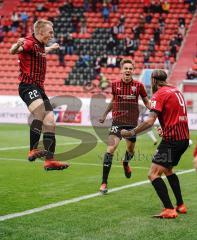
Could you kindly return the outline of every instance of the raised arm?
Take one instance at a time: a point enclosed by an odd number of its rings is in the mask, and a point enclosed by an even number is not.
[[[22,47],[24,43],[24,38],[19,38],[17,42],[18,43],[13,44],[9,51],[10,53],[14,55],[15,54],[17,54],[23,51],[23,47]]]
[[[45,47],[45,52],[46,54],[54,50],[59,49],[59,47],[60,47],[58,43],[53,43],[51,46],[47,47]]]

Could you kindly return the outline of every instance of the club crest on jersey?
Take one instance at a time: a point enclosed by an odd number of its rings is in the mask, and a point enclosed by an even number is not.
[[[155,108],[156,106],[156,101],[151,101],[151,108]]]
[[[136,92],[136,86],[132,86],[131,88],[134,95]]]

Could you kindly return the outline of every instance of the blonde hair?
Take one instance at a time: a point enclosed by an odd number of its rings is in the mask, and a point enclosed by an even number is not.
[[[50,21],[43,19],[39,19],[41,20],[37,20],[34,24],[34,32],[35,34],[39,34],[39,30],[43,28],[47,25],[51,25],[53,28],[53,23]]]
[[[131,63],[134,69],[135,67],[135,65],[133,60],[129,59],[123,59],[120,63],[120,67],[122,68],[124,64],[129,63],[130,65]]]

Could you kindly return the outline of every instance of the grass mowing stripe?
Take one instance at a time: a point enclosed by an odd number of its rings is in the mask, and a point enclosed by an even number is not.
[[[102,193],[94,193],[92,194],[86,195],[75,198],[68,200],[61,201],[56,203],[49,204],[44,206],[28,210],[21,212],[0,216],[0,221],[5,221],[11,219],[28,215],[39,212],[45,211],[45,210],[54,208],[66,205],[73,203],[79,202],[83,200],[94,198],[102,195],[100,194]],[[109,193],[120,191],[124,189],[126,189],[143,185],[150,183],[149,179],[145,181],[141,181],[127,185],[115,188],[109,190]],[[180,175],[190,173],[195,171],[195,169],[190,169],[180,172],[178,172],[177,175]]]

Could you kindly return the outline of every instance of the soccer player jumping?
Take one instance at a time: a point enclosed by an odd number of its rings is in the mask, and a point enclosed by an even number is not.
[[[104,122],[106,118],[108,113],[112,110],[112,120],[113,118],[111,129],[109,134],[108,141],[107,151],[104,156],[103,167],[103,172],[102,183],[100,189],[101,193],[105,193],[108,191],[107,186],[107,182],[112,163],[113,155],[120,142],[122,138],[120,133],[121,129],[127,129],[129,130],[137,126],[139,116],[138,99],[141,95],[144,104],[149,109],[149,101],[143,84],[137,81],[133,80],[132,76],[134,69],[134,64],[131,60],[127,59],[123,59],[120,64],[122,77],[121,80],[112,83],[112,93],[113,97],[102,117],[99,121],[102,123]],[[125,138],[127,147],[123,161],[123,165],[125,176],[129,179],[131,176],[131,169],[129,165],[129,162],[132,158],[134,154],[134,150],[136,139],[135,135],[126,139]]]
[[[20,80],[19,89],[19,94],[22,99],[26,104],[29,110],[34,118],[31,124],[30,129],[30,150],[28,156],[28,160],[33,161],[38,158],[46,156],[44,167],[47,170],[61,170],[67,168],[69,165],[66,163],[62,163],[54,159],[54,155],[56,143],[55,136],[55,120],[52,107],[50,102],[44,91],[44,85],[46,70],[46,54],[51,51],[59,48],[59,44],[55,43],[49,47],[45,47],[48,43],[54,36],[53,26],[52,22],[42,19],[44,20],[38,20],[34,25],[34,33],[30,36],[25,37],[27,38],[21,38],[11,47],[10,52],[12,54],[18,54],[19,58],[20,69],[19,82]],[[43,130],[43,140],[44,150],[39,150],[38,145],[42,130]]]
[[[180,91],[166,82],[167,74],[162,70],[153,70],[151,77],[151,82],[153,94],[151,101],[151,109],[148,118],[142,123],[130,131],[126,130],[121,130],[121,135],[126,138],[134,136],[151,127],[158,117],[161,126],[160,133],[162,140],[157,149],[157,151],[153,157],[149,173],[149,178],[153,186],[164,206],[164,210],[159,215],[155,215],[154,217],[167,218],[175,218],[178,216],[177,212],[184,214],[188,211],[182,199],[182,195],[178,176],[173,171],[173,167],[177,165],[182,155],[188,147],[189,143],[189,133],[187,113],[185,102],[183,96]],[[173,206],[168,193],[167,186],[161,177],[162,173],[166,176],[176,199],[176,208]]]

